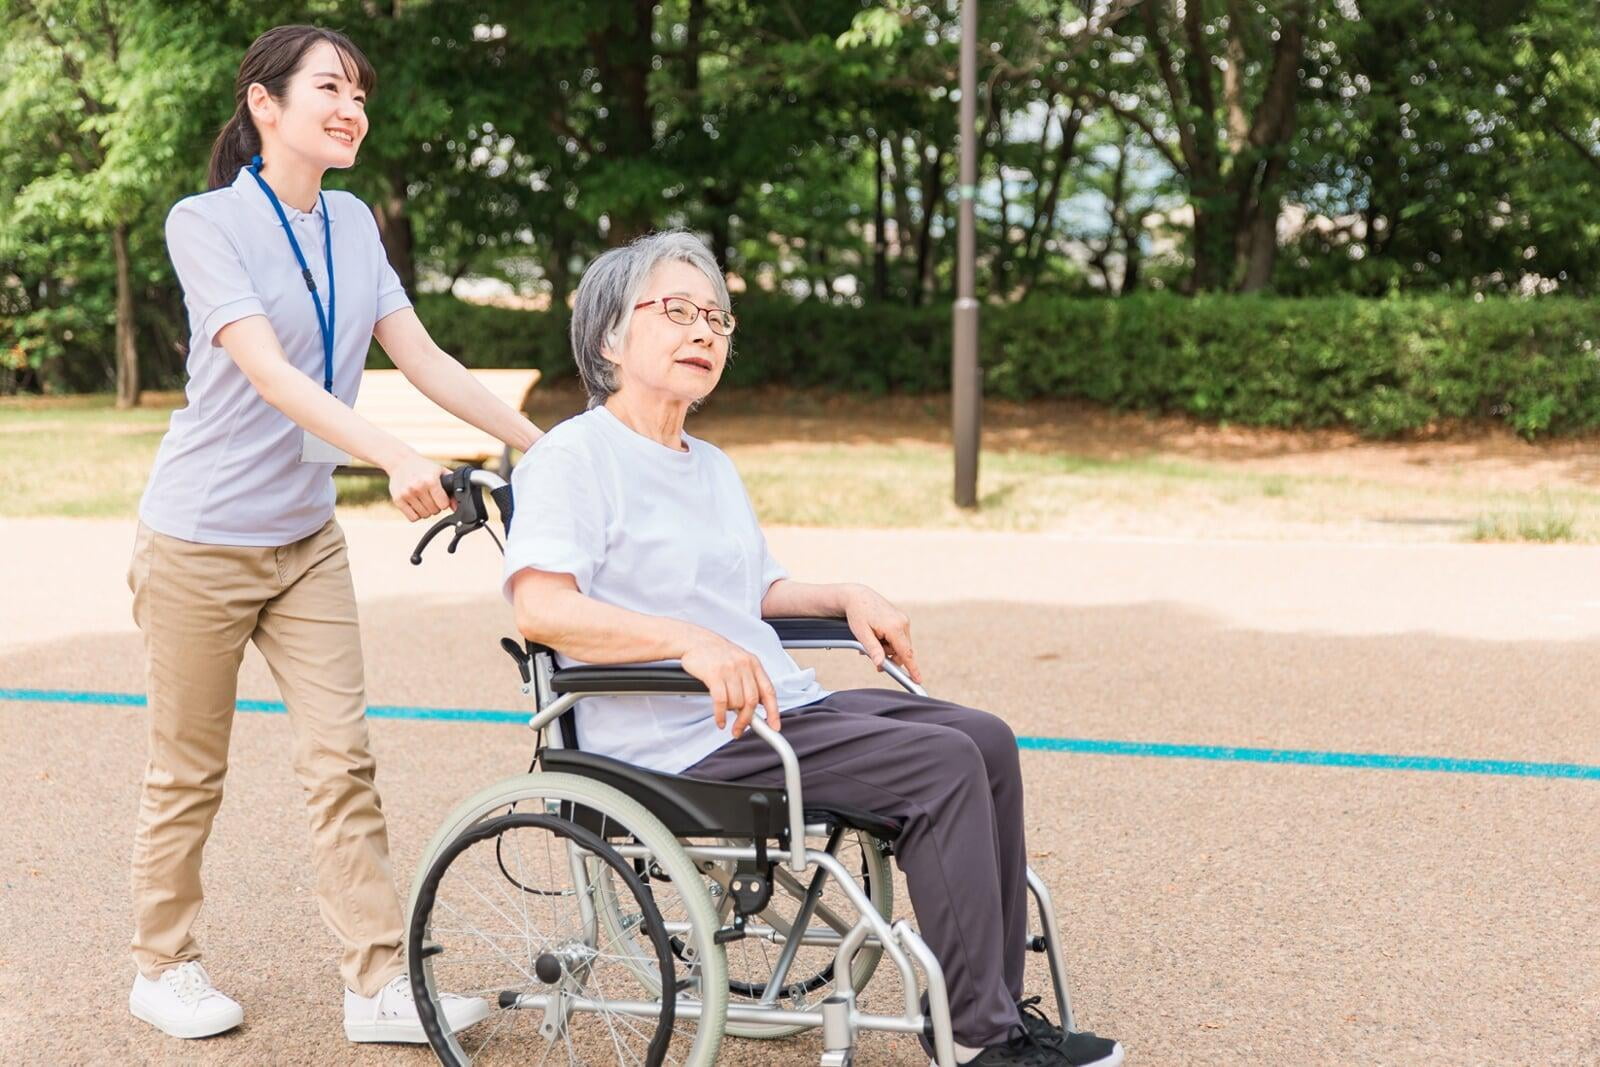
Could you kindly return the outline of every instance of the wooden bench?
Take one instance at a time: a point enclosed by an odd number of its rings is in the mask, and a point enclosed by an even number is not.
[[[354,411],[373,424],[400,439],[426,457],[448,465],[464,463],[487,465],[492,461],[502,475],[509,476],[511,465],[510,450],[494,437],[463,422],[427,398],[397,370],[369,370],[364,372]],[[472,369],[472,376],[495,396],[516,411],[522,411],[541,375],[536,369]],[[358,465],[352,471],[369,469]]]

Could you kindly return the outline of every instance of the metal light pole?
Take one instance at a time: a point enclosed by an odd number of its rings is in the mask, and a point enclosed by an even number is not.
[[[977,178],[976,109],[976,44],[978,31],[977,0],[962,0],[960,52],[960,141],[957,270],[957,296],[953,311],[952,392],[955,469],[954,501],[959,507],[975,509],[981,404],[981,382],[978,359],[978,322],[979,306],[975,296],[975,198]]]

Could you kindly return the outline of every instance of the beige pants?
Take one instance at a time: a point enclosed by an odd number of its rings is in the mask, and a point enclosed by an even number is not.
[[[222,796],[239,669],[246,643],[253,640],[275,675],[295,737],[295,771],[308,799],[319,909],[343,947],[341,970],[346,986],[367,997],[404,969],[402,909],[394,886],[384,817],[375,784],[366,723],[362,657],[354,596],[343,533],[332,520],[316,534],[280,548],[218,546],[182,541],[140,526],[129,576],[135,620],[145,636],[149,706],[149,761],[144,777],[132,866],[135,962],[147,978],[200,955],[191,927],[202,905],[201,856]]]

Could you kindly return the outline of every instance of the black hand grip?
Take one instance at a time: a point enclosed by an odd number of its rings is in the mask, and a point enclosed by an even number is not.
[[[508,484],[492,490],[490,495],[496,505],[502,520],[507,535],[509,535],[513,513],[513,499],[511,486]]]

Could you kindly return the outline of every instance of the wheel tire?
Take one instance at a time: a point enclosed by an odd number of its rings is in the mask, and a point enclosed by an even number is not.
[[[679,884],[692,884],[701,878],[700,872],[671,832],[641,805],[613,787],[573,774],[536,772],[510,778],[484,788],[457,806],[443,821],[426,850],[413,883],[407,910],[409,927],[429,873],[437,861],[461,834],[488,816],[522,805],[543,813],[547,801],[569,802],[590,808],[629,831],[650,853],[651,862]],[[700,1016],[692,1046],[672,1062],[688,1067],[713,1067],[725,1027],[728,990],[724,949],[712,939],[719,923],[708,892],[681,894],[700,973]]]
[[[472,1061],[455,1037],[441,1025],[442,1010],[433,973],[433,955],[423,953],[423,946],[430,944],[435,893],[453,862],[473,845],[495,837],[497,860],[502,836],[510,829],[535,828],[575,843],[622,881],[641,910],[641,925],[646,931],[657,958],[659,979],[653,984],[659,990],[674,972],[671,942],[650,894],[627,861],[595,834],[572,822],[543,813],[513,812],[476,821],[444,847],[422,879],[408,930],[408,974],[414,991],[421,990],[415,1001],[423,1031],[440,1061],[453,1067],[464,1067]],[[643,1058],[644,1067],[659,1067],[664,1064],[673,1034],[675,1000],[666,1002]],[[528,891],[521,883],[511,879],[519,890]],[[501,872],[511,878],[502,861]]]

